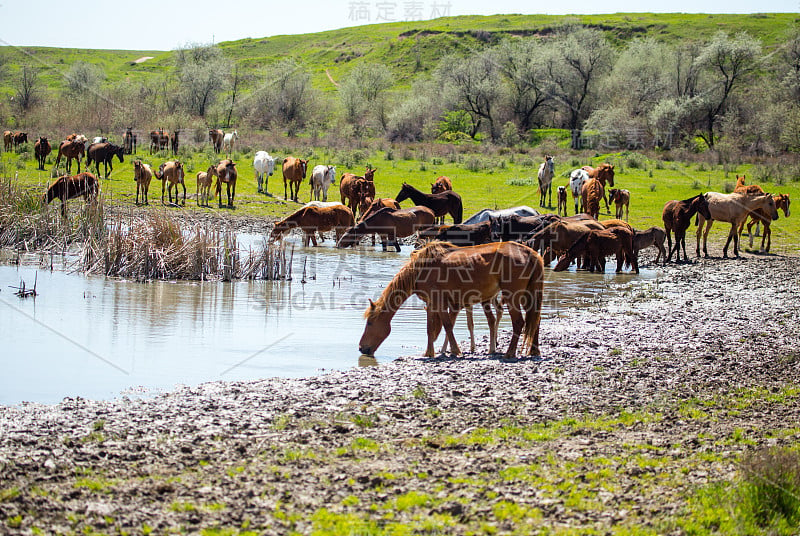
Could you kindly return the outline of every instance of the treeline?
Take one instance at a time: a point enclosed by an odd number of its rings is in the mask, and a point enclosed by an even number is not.
[[[335,91],[323,91],[312,86],[310,67],[289,59],[270,65],[257,75],[246,74],[215,46],[189,46],[175,52],[172,71],[154,76],[148,83],[107,83],[102,69],[84,62],[73,63],[64,75],[61,92],[45,90],[35,65],[23,65],[6,85],[14,86],[14,97],[0,107],[0,124],[49,131],[80,129],[90,132],[119,132],[130,126],[145,129],[161,126],[172,129],[213,126],[246,126],[294,135],[330,135],[345,139],[381,137],[403,141],[480,139],[506,146],[532,142],[536,129],[554,128],[593,132],[622,145],[631,143],[667,149],[674,147],[765,155],[800,150],[800,30],[788,30],[780,46],[766,50],[757,39],[745,33],[730,35],[720,32],[708,40],[669,44],[650,37],[632,39],[621,48],[614,47],[599,30],[567,23],[546,36],[508,38],[500,44],[442,58],[430,74],[420,75],[409,90],[396,90],[397,81],[390,66],[360,62],[344,79],[331,81]]]

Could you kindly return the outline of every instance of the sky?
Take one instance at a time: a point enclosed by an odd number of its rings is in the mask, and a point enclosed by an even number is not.
[[[298,0],[277,2],[273,0],[234,0],[213,2],[204,0],[140,0],[130,3],[115,1],[106,3],[86,2],[65,3],[61,0],[40,0],[30,4],[23,0],[0,0],[0,45],[143,50],[171,50],[192,43],[207,43],[286,34],[310,33],[371,23],[428,19],[440,16],[509,14],[581,14],[631,12],[741,13],[770,12],[800,12],[800,0],[672,0],[668,3],[650,0],[574,0],[567,2],[516,0],[345,0]]]

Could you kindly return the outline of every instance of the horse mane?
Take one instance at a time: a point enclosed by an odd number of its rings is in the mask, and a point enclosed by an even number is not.
[[[390,282],[376,301],[373,307],[368,308],[364,315],[368,319],[372,319],[389,306],[397,306],[404,301],[412,292],[420,270],[432,261],[437,260],[457,246],[449,242],[438,241],[434,240],[412,253],[411,257]],[[392,296],[399,294],[403,299],[399,301]]]

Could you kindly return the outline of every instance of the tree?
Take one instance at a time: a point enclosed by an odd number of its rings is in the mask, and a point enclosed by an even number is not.
[[[513,40],[504,41],[498,48],[499,59],[503,74],[507,82],[509,105],[519,130],[526,131],[534,126],[536,114],[552,100],[546,76],[546,57],[543,47],[534,39]]]
[[[374,119],[385,132],[388,122],[388,116],[386,92],[392,85],[393,77],[389,68],[381,64],[365,63],[357,65],[339,86],[339,93],[346,120],[354,125],[365,126],[370,119]]]
[[[695,60],[703,70],[701,80],[701,88],[693,103],[701,123],[700,135],[710,149],[715,145],[715,129],[720,118],[724,113],[735,90],[745,83],[760,64],[761,56],[761,46],[759,41],[743,32],[732,38],[723,32],[718,32]]]
[[[89,92],[97,91],[99,85],[106,77],[104,70],[100,67],[82,61],[78,61],[72,65],[68,71],[63,76],[68,96],[73,97],[81,96]]]
[[[177,76],[183,105],[187,112],[204,118],[208,110],[216,101],[217,96],[227,88],[230,82],[231,62],[225,58],[218,47],[209,45],[194,45],[177,51],[175,59]]]
[[[472,128],[469,136],[473,138],[477,135],[484,121],[488,122],[488,130],[493,140],[497,139],[500,134],[497,127],[499,110],[501,106],[503,95],[500,79],[500,64],[496,53],[492,48],[465,58],[454,56],[450,56],[443,59],[436,71],[436,78],[449,90],[453,108],[464,110],[472,117]]]
[[[317,95],[310,82],[310,74],[293,60],[287,59],[273,65],[264,72],[264,84],[253,93],[250,115],[252,121],[257,125],[263,128],[268,128],[279,124],[287,129],[288,134],[293,137],[298,129],[304,126],[313,112],[317,102]]]
[[[34,68],[28,65],[23,65],[16,84],[15,98],[17,105],[22,112],[27,112],[39,101],[40,95],[39,72]]]
[[[583,27],[569,28],[549,43],[549,56],[546,66],[553,98],[560,104],[567,117],[567,126],[574,131],[580,128],[590,109],[589,103],[593,97],[598,82],[610,69],[613,57],[613,51],[603,35],[600,31]]]

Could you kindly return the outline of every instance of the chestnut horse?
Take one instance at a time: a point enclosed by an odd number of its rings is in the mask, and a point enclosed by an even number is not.
[[[81,161],[84,155],[85,149],[85,142],[76,139],[72,140],[63,140],[59,146],[58,153],[54,168],[58,169],[62,155],[66,158],[66,169],[67,173],[71,173],[71,163],[73,158],[77,160],[77,170],[80,174],[80,169]]]
[[[156,178],[162,181],[162,193],[161,200],[164,205],[164,191],[166,187],[170,205],[173,204],[172,197],[172,190],[174,185],[175,195],[175,200],[174,205],[178,204],[178,185],[183,186],[183,200],[182,204],[185,205],[186,189],[184,178],[184,173],[183,164],[178,161],[169,161],[159,165],[159,170],[155,174]]]
[[[148,198],[149,186],[153,176],[153,173],[149,165],[144,163],[137,159],[134,163],[134,179],[137,185],[137,190],[135,204],[139,205],[139,197],[141,192],[142,198],[142,204],[149,205]]]
[[[235,196],[236,184],[238,173],[234,162],[228,159],[224,159],[219,162],[216,167],[215,174],[217,178],[215,189],[215,195],[218,196],[218,207],[222,209],[222,183],[226,183],[227,203],[228,208],[233,206]]]
[[[448,243],[433,242],[415,253],[395,276],[375,302],[371,300],[365,314],[366,326],[359,343],[361,354],[372,355],[390,334],[392,319],[402,304],[414,293],[426,304],[428,323],[428,338],[425,356],[434,356],[433,343],[437,317],[444,329],[453,354],[461,355],[453,330],[453,322],[459,310],[477,303],[489,303],[499,293],[510,314],[513,331],[505,359],[516,358],[519,337],[523,336],[522,351],[532,356],[539,356],[539,331],[543,290],[544,271],[542,258],[533,250],[521,244],[511,242],[493,243],[461,248]]]
[[[589,178],[595,179],[599,180],[603,187],[603,199],[605,202],[606,210],[610,215],[610,209],[608,201],[605,195],[605,188],[607,183],[610,187],[614,187],[614,166],[607,163],[601,163],[596,169],[589,166],[584,166],[582,169],[587,172]]]
[[[624,218],[627,222],[629,215],[630,192],[626,189],[619,189],[611,188],[608,193],[608,199],[615,204],[615,217],[618,219],[622,219],[623,215],[623,209],[625,214]]]
[[[300,185],[306,177],[308,160],[304,160],[293,157],[288,157],[284,159],[282,166],[282,171],[284,186],[284,198],[288,200],[290,199],[299,202],[298,198]],[[287,195],[287,181],[289,186]]]
[[[212,164],[206,172],[198,172],[196,176],[197,180],[197,202],[198,206],[209,206],[208,203],[210,191],[214,176],[216,176],[216,166]]]
[[[597,179],[590,179],[583,184],[581,192],[583,211],[596,220],[599,216],[600,206],[600,200],[605,198],[604,188],[602,183]]]
[[[680,246],[683,245],[684,260],[688,262],[688,257],[686,252],[685,237],[686,231],[690,225],[692,216],[698,213],[707,219],[711,217],[706,197],[702,193],[694,197],[680,201],[674,200],[668,201],[663,208],[662,219],[668,243],[668,254],[665,262],[670,262],[673,253],[676,253],[676,262],[680,262]],[[671,232],[675,233],[675,246],[673,250],[672,243]]]
[[[321,237],[324,232],[334,230],[337,243],[347,229],[352,227],[355,223],[352,211],[347,207],[341,204],[337,204],[329,207],[309,206],[304,206],[282,220],[276,223],[270,236],[270,240],[277,240],[285,233],[296,227],[302,229],[305,234],[302,246],[307,247],[310,240],[316,248],[317,244],[316,235],[318,231]]]
[[[215,153],[220,153],[224,137],[224,132],[219,129],[209,129],[209,140],[211,141],[213,149]]]
[[[45,170],[45,166],[44,168],[46,157],[52,152],[51,145],[46,137],[39,137],[35,143],[34,148],[34,152],[38,165],[38,170]]]
[[[755,224],[763,223],[764,227],[760,249],[760,252],[764,252],[769,253],[771,245],[771,226],[772,218],[764,210],[760,209],[750,213],[750,220],[747,225],[750,247],[753,248],[753,241],[752,226]],[[773,197],[777,209],[783,210],[785,217],[790,217],[790,199],[788,194],[779,194]],[[744,225],[742,225],[739,229],[740,236]],[[766,250],[765,247],[765,240],[766,242]]]
[[[715,220],[731,223],[731,227],[723,251],[723,258],[727,258],[728,247],[733,240],[733,253],[735,257],[739,257],[739,229],[750,213],[760,209],[774,221],[779,218],[774,199],[771,194],[752,195],[736,193],[724,194],[709,191],[705,196],[709,206],[710,218],[701,215],[698,219],[696,254],[700,257],[700,237],[703,233],[703,253],[708,258],[707,245],[707,237]]]
[[[431,184],[431,193],[434,194],[440,193],[446,191],[453,190],[452,183],[451,179],[445,176],[439,176],[434,183]]]
[[[8,130],[3,132],[4,151],[8,152],[12,150],[11,149],[13,144],[13,132]]]
[[[418,190],[409,184],[404,182],[399,193],[395,198],[399,202],[410,198],[417,206],[425,206],[431,209],[437,218],[441,218],[441,223],[444,223],[444,215],[449,214],[453,219],[453,223],[461,223],[463,218],[463,209],[461,196],[453,191],[446,191],[436,194],[427,194]]]
[[[60,177],[51,184],[42,199],[42,202],[48,204],[52,201],[57,198],[61,200],[61,212],[63,217],[67,216],[66,205],[66,200],[82,196],[88,202],[96,199],[99,191],[99,184],[97,178],[89,172],[85,172],[74,176],[65,175]]]
[[[411,235],[420,230],[428,227],[434,223],[434,213],[426,207],[417,206],[409,209],[396,210],[391,208],[382,208],[366,219],[360,222],[348,230],[337,243],[337,247],[344,248],[356,245],[363,236],[377,233],[381,235],[383,251],[387,251],[387,242],[395,246],[397,252],[402,251],[398,239]]]

